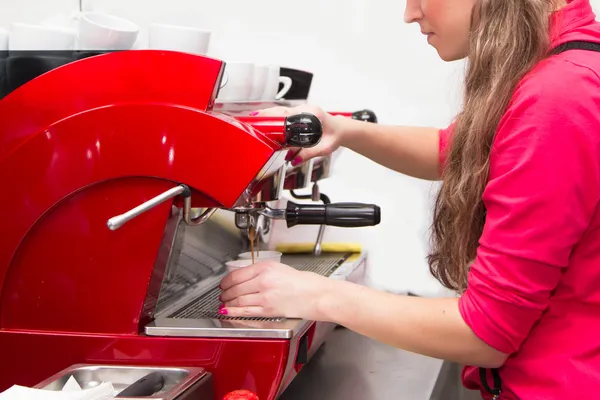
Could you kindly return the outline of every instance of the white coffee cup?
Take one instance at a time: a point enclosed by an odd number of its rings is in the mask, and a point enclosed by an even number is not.
[[[262,251],[262,250],[257,253],[255,251],[255,262],[270,260],[278,262],[281,262],[282,253],[277,251]],[[239,260],[252,260],[252,252],[246,252],[238,255]]]
[[[8,48],[9,38],[9,33],[6,29],[0,28],[0,51],[7,51],[9,47]]]
[[[75,30],[63,27],[37,25],[22,23],[12,23],[8,38],[8,49],[11,51],[29,51],[33,50],[50,51],[74,51],[77,38],[77,33]]]
[[[149,49],[177,51],[201,55],[207,54],[211,36],[211,32],[209,31],[192,27],[154,23],[150,25],[149,38]]]
[[[263,91],[262,99],[267,101],[280,100],[287,94],[290,89],[292,85],[292,79],[288,77],[284,77],[280,76],[280,67],[278,66],[270,65],[264,92]],[[278,92],[279,84],[283,83],[284,86],[281,91]]]
[[[76,15],[79,22],[79,33],[78,50],[129,50],[133,48],[136,42],[139,31],[139,27],[131,21],[108,14],[96,12],[85,12]]]
[[[78,16],[79,12],[69,12],[71,13],[63,12],[59,12],[42,21],[40,25],[46,26],[50,26],[66,28],[71,29],[78,31],[79,25]]]
[[[230,273],[236,270],[252,265],[252,260],[250,259],[241,259],[237,260],[229,261],[225,263],[228,271]]]
[[[254,79],[254,72],[255,68],[254,64],[245,62],[227,62],[225,69],[222,86],[219,91],[218,100],[223,101],[248,101],[251,95]]]
[[[250,99],[251,101],[263,100],[263,95],[265,91],[268,77],[269,73],[269,65],[255,65],[254,77]]]

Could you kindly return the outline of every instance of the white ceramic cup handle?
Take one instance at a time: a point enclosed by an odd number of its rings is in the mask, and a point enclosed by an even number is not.
[[[279,83],[283,83],[284,86],[280,92],[279,91],[275,97],[275,100],[281,100],[288,93],[292,86],[292,79],[289,77],[284,76],[280,76],[279,79]]]
[[[229,79],[229,76],[227,71],[224,71],[223,78],[221,82],[220,89],[224,88],[227,84]]]

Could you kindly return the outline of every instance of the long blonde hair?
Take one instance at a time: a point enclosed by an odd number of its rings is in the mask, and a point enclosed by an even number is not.
[[[431,272],[445,287],[462,292],[466,288],[468,267],[475,258],[479,240],[482,234],[486,216],[482,195],[488,180],[490,153],[496,130],[518,84],[529,71],[548,54],[550,37],[549,30],[549,19],[553,6],[551,0],[480,0],[474,8],[464,92],[464,106],[457,118],[451,146],[448,151],[447,161],[442,175],[443,183],[435,204],[432,241],[433,246],[428,261]]]

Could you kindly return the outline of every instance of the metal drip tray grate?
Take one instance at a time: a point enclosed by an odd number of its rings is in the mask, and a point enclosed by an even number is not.
[[[184,306],[169,316],[168,318],[181,319],[208,319],[231,320],[266,321],[280,322],[286,320],[283,318],[263,318],[259,317],[245,318],[235,318],[224,316],[218,314],[220,303],[219,299],[220,291],[218,286],[212,289],[190,303]],[[303,254],[301,255],[285,255],[282,260],[283,263],[301,271],[306,271],[316,273],[325,276],[329,276],[340,266],[347,260],[350,254],[344,254],[326,255],[318,257]]]

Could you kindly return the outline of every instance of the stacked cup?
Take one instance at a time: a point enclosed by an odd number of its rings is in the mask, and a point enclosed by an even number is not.
[[[0,28],[0,52],[4,52],[8,50],[9,33],[6,29]]]
[[[150,25],[149,44],[150,49],[176,51],[189,53],[199,55],[206,55],[208,51],[212,32],[195,27],[158,23],[154,23]]]
[[[50,20],[43,24],[13,23],[11,27],[8,43],[8,51],[64,51],[83,50],[102,51],[125,50],[132,49],[138,37],[139,27],[131,21],[112,15],[98,12],[76,12],[69,16]]]
[[[77,39],[77,31],[69,27],[39,25],[24,23],[12,23],[8,39],[8,51],[71,51],[75,50]]]
[[[3,98],[7,93],[7,87],[6,66],[8,51],[8,42],[9,34],[7,30],[0,28],[0,98]]]
[[[282,99],[290,89],[292,85],[291,78],[284,76],[280,76],[280,67],[273,65],[255,64],[247,62],[226,62],[226,67],[222,86],[219,93],[218,100],[229,102],[256,101],[263,101],[268,102]],[[279,90],[280,83],[283,84],[283,88]]]

